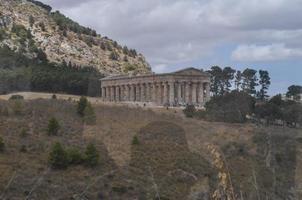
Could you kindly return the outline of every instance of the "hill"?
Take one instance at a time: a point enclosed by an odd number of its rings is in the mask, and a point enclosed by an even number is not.
[[[279,127],[263,127],[250,124],[235,124],[208,122],[192,119],[184,118],[181,111],[171,109],[167,110],[154,111],[147,108],[105,105],[96,101],[93,106],[96,117],[96,125],[87,125],[77,113],[76,104],[72,99],[62,100],[58,99],[41,99],[0,101],[0,135],[4,143],[4,150],[0,154],[0,198],[5,199],[47,199],[51,197],[55,199],[160,199],[186,199],[190,200],[207,199],[275,199],[301,199],[302,165],[302,155],[301,130]],[[83,153],[88,143],[94,143],[100,155],[100,163],[93,168],[82,165],[71,165],[67,169],[59,170],[51,168],[48,161],[50,151],[55,142],[60,142],[65,149],[76,148]],[[60,125],[59,134],[52,136],[47,134],[48,119],[56,117]]]
[[[115,41],[97,34],[94,30],[82,26],[63,15],[59,11],[51,12],[52,8],[40,2],[32,0],[0,0],[0,47],[7,46],[13,51],[21,53],[29,58],[36,58],[42,50],[50,62],[59,63],[69,63],[73,66],[91,66],[98,70],[101,74],[107,75],[114,74],[137,73],[150,73],[151,70],[143,55],[125,46],[123,47]]]

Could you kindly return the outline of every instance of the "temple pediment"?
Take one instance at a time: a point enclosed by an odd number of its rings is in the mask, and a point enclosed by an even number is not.
[[[203,71],[195,68],[188,68],[178,71],[177,71],[172,74],[185,75],[203,75],[207,74]]]

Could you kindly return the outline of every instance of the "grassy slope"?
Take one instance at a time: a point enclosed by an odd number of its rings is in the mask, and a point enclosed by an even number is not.
[[[300,181],[301,173],[298,169],[300,156],[295,152],[300,148],[301,140],[295,139],[302,136],[301,130],[282,128],[260,128],[247,124],[235,124],[211,123],[190,119],[183,118],[180,111],[170,110],[154,111],[147,109],[105,105],[99,103],[94,105],[97,118],[97,126],[85,126],[75,112],[75,103],[61,100],[30,100],[24,102],[22,114],[18,115],[13,114],[14,103],[1,100],[1,108],[5,106],[9,107],[9,116],[4,111],[0,116],[0,135],[4,138],[6,145],[6,151],[0,154],[0,195],[14,199],[22,199],[30,193],[31,199],[44,199],[50,196],[57,198],[76,198],[81,193],[91,199],[132,199],[141,196],[151,200],[156,194],[150,172],[145,170],[146,164],[149,158],[162,157],[158,161],[150,164],[161,195],[167,199],[176,199],[175,194],[181,199],[193,199],[201,195],[207,195],[212,191],[217,189],[217,170],[213,162],[213,158],[206,145],[211,144],[216,145],[226,161],[235,193],[244,195],[244,199],[256,199],[259,194],[261,198],[280,199],[295,194],[292,188]],[[79,166],[73,166],[64,171],[55,171],[48,168],[47,159],[50,146],[54,141],[59,141],[68,146],[76,146],[82,149],[90,142],[94,142],[101,154],[101,163],[97,168],[92,169]],[[60,135],[56,137],[47,136],[45,130],[48,119],[53,116],[58,118],[62,126]],[[131,145],[132,137],[137,134],[141,143],[138,148]],[[29,135],[24,138],[20,137],[21,128],[29,128]],[[152,135],[158,132],[160,136],[166,135],[168,137],[153,140]],[[21,153],[20,149],[22,145],[26,145],[28,153]],[[272,134],[271,144],[268,144],[268,133]],[[186,166],[179,166],[179,163],[190,163]],[[166,162],[172,158],[176,158],[173,162]],[[168,175],[172,173],[175,177],[171,179]],[[160,120],[165,122],[149,124]],[[188,174],[194,174],[194,179]]]

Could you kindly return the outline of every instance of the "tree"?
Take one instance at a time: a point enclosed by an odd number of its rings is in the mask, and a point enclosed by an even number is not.
[[[112,51],[110,55],[110,59],[113,60],[117,61],[119,59],[119,55],[114,51]]]
[[[225,67],[222,72],[222,82],[223,86],[222,91],[223,89],[222,93],[224,94],[225,92],[229,92],[232,85],[230,81],[234,79],[234,75],[236,71],[237,70],[235,70],[230,67]]]
[[[256,94],[256,90],[255,88],[257,85],[257,72],[256,70],[247,68],[243,71],[242,76],[243,81],[242,84],[242,90],[248,94],[250,95],[254,95]]]
[[[196,111],[196,109],[194,105],[187,105],[185,109],[183,111],[186,117],[191,118],[193,118]]]
[[[0,152],[3,152],[5,147],[5,145],[4,141],[2,137],[0,137]]]
[[[99,162],[99,154],[94,144],[91,144],[87,145],[85,153],[85,161],[86,165],[87,165],[91,167],[92,167],[96,166]]]
[[[86,114],[84,113],[85,109],[87,106],[88,102],[87,98],[82,96],[79,101],[77,107],[77,113],[82,117]]]
[[[87,123],[89,125],[94,125],[96,122],[96,116],[93,108],[91,104],[88,101],[87,105],[84,110],[84,119],[85,123]]]
[[[47,131],[48,135],[57,135],[60,128],[59,122],[55,119],[57,118],[51,118],[49,121]]]
[[[139,145],[139,141],[137,136],[135,135],[132,140],[132,145]]]
[[[239,69],[236,73],[235,78],[235,87],[238,92],[242,83],[242,74],[240,70]]]
[[[302,93],[302,86],[298,85],[293,85],[288,88],[287,97],[293,97],[295,101],[296,99],[297,101],[300,100],[301,97],[300,96]]]
[[[259,99],[263,101],[267,99],[269,96],[267,95],[267,91],[271,83],[270,80],[269,72],[264,70],[259,70],[260,80],[259,79],[259,84],[261,87],[261,88],[257,95]]]
[[[221,95],[222,81],[222,69],[218,66],[212,66],[210,70],[208,72],[210,73],[211,77],[211,85],[210,90],[213,94],[215,96]]]
[[[65,150],[59,142],[57,142],[52,146],[51,151],[49,155],[49,164],[50,164],[52,168],[57,169],[63,169],[67,168],[69,162],[67,154]]]
[[[29,16],[29,21],[30,27],[34,27],[33,26],[35,22],[35,21],[32,15]]]
[[[42,62],[43,63],[47,63],[48,61],[47,56],[43,50],[42,49],[38,49],[37,53],[37,57],[38,61]]]
[[[284,119],[287,123],[289,125],[295,127],[297,126],[297,123],[302,123],[302,105],[300,103],[290,102],[285,106],[283,113],[284,111]]]

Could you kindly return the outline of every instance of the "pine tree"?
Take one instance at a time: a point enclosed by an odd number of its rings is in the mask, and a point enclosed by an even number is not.
[[[69,161],[67,154],[65,150],[59,142],[56,142],[52,147],[51,151],[49,155],[49,164],[50,164],[52,168],[57,169],[63,169],[67,168]]]
[[[84,119],[85,123],[87,123],[89,125],[94,125],[96,122],[96,116],[93,108],[91,104],[88,101],[87,105],[84,110]]]
[[[242,83],[242,74],[240,70],[239,69],[236,73],[235,78],[235,87],[238,92]]]
[[[248,94],[251,95],[255,95],[256,93],[256,88],[254,88],[258,85],[257,82],[258,78],[257,77],[257,72],[256,70],[247,68],[247,69],[244,70],[242,74],[243,81],[242,86],[242,90]]]
[[[87,145],[85,153],[85,161],[86,165],[87,165],[91,167],[92,167],[96,166],[99,162],[99,154],[94,144],[91,144]]]
[[[51,118],[49,121],[47,131],[48,135],[57,135],[60,128],[59,122],[54,118]]]
[[[88,101],[86,97],[81,97],[78,103],[77,108],[77,113],[81,116],[83,117],[84,116],[84,112],[86,107],[88,103]]]
[[[270,80],[269,72],[264,70],[259,70],[260,79],[259,80],[259,84],[261,87],[261,88],[257,95],[259,99],[263,101],[268,98],[267,91],[271,83]]]

